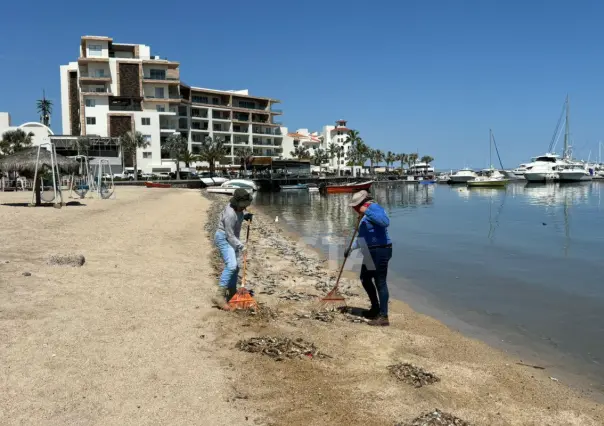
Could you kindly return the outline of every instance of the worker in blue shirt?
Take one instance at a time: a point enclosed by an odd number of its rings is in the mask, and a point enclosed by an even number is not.
[[[361,249],[363,256],[363,263],[360,275],[361,282],[371,302],[371,307],[369,311],[365,312],[364,316],[370,319],[369,325],[376,326],[389,326],[388,311],[389,292],[387,285],[387,274],[389,261],[392,256],[392,242],[387,231],[390,221],[385,211],[379,204],[375,203],[367,191],[363,190],[354,194],[349,205],[359,214],[359,224],[358,235],[352,245],[350,250]],[[348,250],[344,253],[346,258],[351,254]]]

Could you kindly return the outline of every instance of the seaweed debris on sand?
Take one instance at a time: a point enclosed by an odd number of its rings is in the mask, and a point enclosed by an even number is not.
[[[409,363],[401,363],[388,366],[388,369],[393,376],[406,383],[414,386],[417,388],[435,383],[441,381],[438,377],[432,373],[428,372],[421,368]]]
[[[273,358],[278,361],[296,358],[315,358],[313,357],[324,358],[329,356],[320,352],[313,343],[305,341],[301,338],[297,338],[293,340],[285,337],[273,337],[267,336],[265,337],[255,337],[245,340],[241,340],[237,343],[237,347],[242,351],[253,353],[259,353]]]
[[[396,426],[472,426],[467,422],[448,413],[443,412],[437,409],[433,411],[425,414],[413,420],[409,423],[397,423]]]

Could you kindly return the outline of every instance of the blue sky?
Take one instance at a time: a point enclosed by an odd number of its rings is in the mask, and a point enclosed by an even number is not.
[[[349,1],[334,0],[294,2],[266,0],[255,1],[205,2],[185,0],[174,2],[103,1],[95,2],[65,1],[59,6],[36,0],[3,4],[3,22],[0,31],[0,111],[10,111],[15,124],[38,119],[34,104],[44,90],[55,103],[52,128],[61,133],[59,66],[77,58],[79,37],[84,34],[112,36],[117,42],[149,44],[154,53],[181,62],[181,77],[190,84],[221,89],[249,88],[252,94],[282,99],[283,121],[290,129],[303,128],[317,129],[342,117],[373,147],[400,152],[416,152],[435,156],[437,168],[482,167],[488,164],[488,131],[492,127],[506,167],[511,167],[547,150],[566,93],[571,97],[572,136],[577,157],[597,156],[598,140],[604,140],[604,104],[602,83],[604,76],[604,2],[598,1],[481,0]]]

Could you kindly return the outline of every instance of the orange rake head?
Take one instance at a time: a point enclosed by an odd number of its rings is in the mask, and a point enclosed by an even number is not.
[[[229,300],[228,304],[230,308],[234,310],[239,309],[251,309],[256,310],[258,309],[258,305],[256,301],[245,287],[240,287],[237,291],[233,297]]]
[[[341,295],[337,286],[336,286],[324,297],[320,300],[320,304],[321,308],[336,309],[340,307],[346,307],[346,302],[345,298]]]

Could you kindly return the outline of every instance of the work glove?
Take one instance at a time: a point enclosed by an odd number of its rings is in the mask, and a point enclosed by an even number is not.
[[[243,217],[243,218],[245,221],[249,221],[251,222],[253,217],[253,213],[245,213]]]
[[[351,250],[352,249],[349,248],[345,249],[344,254],[344,256],[345,258],[349,257]]]

